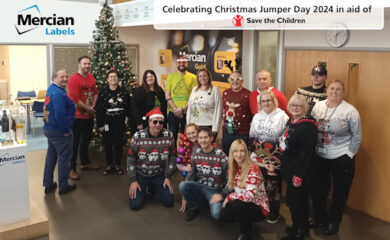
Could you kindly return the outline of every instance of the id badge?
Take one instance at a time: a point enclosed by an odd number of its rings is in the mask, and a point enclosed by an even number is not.
[[[284,140],[281,140],[279,144],[280,149],[282,149],[284,151],[286,149],[286,145]]]
[[[326,154],[326,148],[322,147],[317,147],[317,149],[318,153],[325,154]]]
[[[104,125],[104,129],[106,132],[109,131],[109,126],[110,125],[106,124]]]

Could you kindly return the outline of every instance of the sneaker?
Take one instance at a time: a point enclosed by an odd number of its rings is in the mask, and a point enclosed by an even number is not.
[[[76,188],[76,184],[72,184],[74,185],[68,185],[64,188],[59,190],[59,195],[62,195],[70,192],[75,190]]]
[[[266,222],[270,224],[274,224],[278,222],[280,218],[280,215],[279,214],[275,215],[277,214],[270,214],[267,219]]]
[[[72,170],[71,170],[69,174],[69,177],[73,180],[79,180],[80,179],[80,175],[76,172],[78,171]]]
[[[87,163],[89,164],[81,165],[80,164],[80,169],[83,170],[98,170],[100,169],[100,165],[91,163]]]
[[[55,191],[57,187],[57,183],[55,182],[53,182],[52,185],[51,185],[47,187],[45,187],[45,192],[44,190],[45,194],[51,193]]]
[[[199,208],[197,208],[193,210],[189,208],[187,211],[185,219],[187,221],[192,221],[197,215],[200,211]]]

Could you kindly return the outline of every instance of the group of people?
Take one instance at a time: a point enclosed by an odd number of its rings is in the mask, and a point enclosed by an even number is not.
[[[145,203],[146,195],[154,195],[164,206],[171,207],[174,203],[174,189],[170,178],[178,167],[185,178],[178,186],[183,198],[180,211],[186,212],[185,220],[190,221],[196,217],[202,206],[202,200],[207,200],[212,218],[227,222],[239,222],[241,231],[236,239],[251,239],[253,222],[265,219],[270,223],[276,223],[280,217],[279,213],[281,201],[282,179],[286,182],[286,200],[292,216],[293,225],[286,228],[287,235],[281,239],[303,239],[309,235],[309,227],[322,227],[325,234],[331,235],[337,233],[354,175],[355,159],[361,140],[361,126],[358,111],[343,99],[345,88],[340,80],[332,80],[326,86],[327,70],[322,66],[315,66],[312,70],[312,86],[298,89],[288,102],[285,95],[271,86],[272,79],[269,71],[263,70],[256,72],[257,89],[252,92],[243,87],[243,75],[237,71],[231,73],[228,79],[231,86],[220,95],[219,89],[212,85],[211,73],[206,69],[200,69],[196,75],[187,71],[188,61],[184,55],[177,58],[177,72],[169,74],[164,91],[158,84],[156,74],[151,70],[145,71],[141,85],[135,90],[131,99],[126,91],[118,86],[118,74],[114,69],[107,73],[107,88],[98,94],[90,70],[90,57],[79,57],[79,71],[69,79],[69,98],[66,93],[67,73],[63,68],[53,73],[53,83],[48,89],[45,106],[49,114],[44,128],[49,144],[44,173],[45,193],[53,192],[58,186],[53,180],[53,172],[57,159],[59,164],[59,193],[63,194],[75,189],[75,185],[68,184],[69,172],[72,179],[80,178],[75,167],[78,145],[80,145],[80,169],[98,169],[99,166],[89,163],[88,149],[95,113],[97,128],[103,133],[107,165],[102,174],[108,175],[113,172],[123,174],[120,164],[122,156],[124,124],[128,122],[138,130],[133,135],[127,157],[127,172],[130,179],[129,196],[129,205],[132,210],[140,210]],[[331,176],[333,184],[333,196],[330,212],[327,208],[327,199],[330,189]],[[222,150],[214,143],[222,123]],[[309,195],[312,201],[315,214],[309,223]]]

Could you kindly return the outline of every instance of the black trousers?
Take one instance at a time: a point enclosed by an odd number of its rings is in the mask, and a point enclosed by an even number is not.
[[[262,221],[264,218],[261,208],[257,205],[253,203],[244,202],[240,200],[234,200],[227,203],[225,207],[221,211],[219,216],[221,221],[226,222],[237,222],[240,224],[241,232],[248,235],[252,234],[252,222]]]
[[[294,187],[291,182],[287,183],[286,194],[286,201],[291,213],[292,220],[293,224],[293,227],[298,228],[308,229],[309,225],[308,223],[309,209],[309,191],[308,187],[304,186],[298,187]]]
[[[89,163],[89,153],[88,155],[89,144],[92,138],[92,132],[94,124],[94,120],[92,119],[76,119],[73,126],[73,152],[71,162],[71,168],[72,170],[76,170],[76,162],[78,154],[79,151],[80,155],[80,163],[81,165],[85,165]],[[80,148],[79,150],[79,146],[80,144]]]
[[[169,129],[173,134],[175,142],[175,147],[177,142],[178,132],[183,133],[186,125],[186,114],[183,114],[183,117],[181,118],[176,117],[173,112],[169,112],[168,115],[168,123]]]
[[[343,213],[345,208],[355,171],[355,158],[351,158],[346,154],[335,159],[329,159],[319,158],[317,170],[312,186],[311,192],[313,205],[316,217],[323,222],[329,221],[338,224],[341,222]],[[327,198],[331,188],[331,177],[333,181],[333,197],[331,201],[330,211],[327,210]]]
[[[105,149],[105,156],[107,164],[107,165],[111,165],[114,164],[118,166],[120,166],[123,150],[123,135],[125,128],[124,120],[125,119],[122,118],[118,119],[111,119],[105,124],[108,124],[109,130],[103,132],[103,138]]]

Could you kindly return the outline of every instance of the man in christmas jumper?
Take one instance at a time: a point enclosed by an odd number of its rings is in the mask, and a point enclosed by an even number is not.
[[[130,179],[129,196],[129,205],[132,210],[138,210],[142,208],[144,201],[146,187],[154,196],[155,194],[163,206],[172,207],[174,203],[173,187],[170,179],[175,170],[176,156],[176,145],[174,142],[173,134],[168,130],[163,128],[164,120],[164,116],[157,106],[147,114],[149,127],[141,130],[135,133],[132,139],[127,159],[127,171]],[[164,156],[168,153],[168,157]]]
[[[226,157],[222,150],[215,149],[212,144],[212,132],[210,128],[206,127],[200,127],[198,131],[198,142],[201,147],[194,151],[191,156],[191,161],[192,171],[187,174],[185,181],[181,182],[179,186],[180,191],[187,201],[187,213],[185,219],[186,221],[190,221],[194,219],[200,210],[199,204],[201,199],[205,199],[209,202],[211,215],[215,219],[219,219],[219,214],[222,208],[222,202],[228,193],[223,191],[227,182],[227,176],[226,176],[228,165]]]
[[[168,121],[169,129],[173,134],[175,142],[177,141],[177,137],[179,132],[183,133],[186,123],[186,111],[188,107],[188,100],[193,88],[197,85],[197,76],[187,71],[188,65],[188,61],[187,57],[183,55],[179,55],[177,58],[177,67],[178,71],[169,75],[166,82],[165,91],[165,95],[168,106]]]
[[[53,192],[57,187],[57,183],[53,181],[53,172],[58,161],[58,172],[59,194],[65,194],[74,190],[77,186],[68,184],[69,174],[71,167],[71,160],[73,143],[72,132],[72,127],[75,116],[75,106],[71,99],[66,95],[66,87],[68,83],[68,75],[65,69],[58,69],[53,74],[53,82],[48,89],[45,100],[45,108],[48,114],[44,121],[44,133],[48,140],[48,148],[45,163],[43,183],[45,187],[45,194]]]
[[[317,102],[328,99],[327,98],[326,91],[326,87],[327,71],[326,67],[325,67],[317,65],[313,67],[311,74],[312,85],[306,87],[300,88],[296,91],[296,95],[297,94],[303,95],[306,99],[309,105],[308,115],[309,114],[311,114],[312,109]]]
[[[248,140],[249,136],[250,124],[252,120],[252,114],[250,110],[249,97],[251,92],[247,89],[243,87],[243,78],[240,72],[236,71],[231,73],[228,79],[231,87],[223,92],[222,96],[223,108],[223,124],[222,131],[223,129],[222,140],[222,147],[225,154],[228,155],[230,147],[233,141],[237,139],[241,139],[245,141],[248,146],[249,144]]]
[[[256,73],[256,81],[257,89],[251,92],[250,97],[250,108],[253,115],[257,113],[258,111],[259,96],[262,91],[269,89],[273,92],[276,97],[278,101],[278,107],[284,111],[289,115],[290,115],[287,110],[287,100],[283,93],[279,91],[275,88],[271,86],[272,79],[271,76],[270,72],[266,70],[261,70]]]
[[[80,152],[80,168],[83,170],[97,170],[101,167],[99,165],[90,163],[88,151],[88,147],[91,140],[94,123],[93,117],[95,113],[94,107],[97,100],[97,90],[95,78],[89,73],[91,69],[91,59],[87,56],[82,56],[78,58],[78,72],[73,75],[69,80],[68,86],[69,88],[69,96],[76,105],[76,118],[73,127],[73,152],[71,162],[70,178],[77,181],[80,177],[76,169],[76,163],[78,152]],[[78,149],[80,144],[80,150]]]

